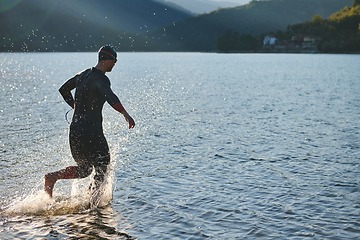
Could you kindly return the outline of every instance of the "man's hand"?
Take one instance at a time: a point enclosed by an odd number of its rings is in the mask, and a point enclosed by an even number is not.
[[[117,103],[112,106],[113,108],[121,113],[122,113],[126,120],[129,124],[129,129],[134,128],[135,124],[135,121],[133,119],[127,112],[123,107],[121,104],[122,103]]]
[[[126,112],[126,111],[125,109],[122,113],[124,116],[126,120],[129,124],[129,129],[134,128],[135,124],[135,122],[131,116]]]
[[[136,127],[135,126],[135,122],[132,117],[128,115],[128,116],[125,117],[126,120],[129,124],[129,129]]]

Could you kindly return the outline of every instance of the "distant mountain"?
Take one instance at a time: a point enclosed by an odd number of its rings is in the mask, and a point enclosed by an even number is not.
[[[156,1],[150,0],[31,0],[21,1],[19,0],[2,1],[0,5],[0,28],[1,32],[0,43],[0,51],[20,51],[25,49],[29,50],[50,51],[82,51],[97,47],[101,42],[110,40],[118,45],[126,45],[131,49],[135,49],[135,45],[140,44],[137,34],[142,32],[145,33],[150,30],[156,28],[190,17],[194,14],[182,8],[165,5]],[[143,38],[141,48],[143,51],[147,41]],[[68,40],[67,42],[58,40],[65,38]],[[124,34],[133,34],[130,38]],[[122,46],[121,49],[126,49]]]
[[[190,10],[192,12],[199,14],[207,13],[218,9],[219,8],[226,8],[244,5],[248,3],[249,3],[250,0],[246,0],[228,1],[221,1],[201,0],[167,0],[166,3],[170,3],[168,2],[174,3],[181,6],[186,9]],[[164,2],[164,0],[158,0],[163,2]]]
[[[106,26],[131,32],[141,32],[141,29],[145,28],[150,29],[172,23],[183,19],[193,15],[190,11],[175,5],[166,5],[156,0],[51,0],[26,0],[31,4],[36,5],[40,8],[52,9],[55,4],[56,10],[60,13],[66,13],[78,18],[96,23],[106,24]]]
[[[217,38],[228,29],[236,31],[240,34],[248,33],[254,35],[280,30],[285,30],[287,26],[311,20],[314,14],[318,14],[325,19],[346,6],[351,6],[353,0],[283,0],[253,1],[246,5],[237,7],[217,10],[210,13],[196,16],[181,7],[157,0],[20,0],[0,1],[0,51],[94,51],[104,44],[113,44],[118,51],[211,51],[216,50]]]
[[[353,0],[264,0],[260,1],[252,0],[249,4],[233,8],[222,9],[209,13],[185,19],[170,25],[165,26],[160,29],[150,32],[147,36],[154,40],[153,44],[157,44],[159,51],[211,51],[216,50],[216,44],[218,36],[222,34],[228,29],[239,32],[239,34],[245,34],[259,35],[263,33],[280,30],[286,30],[287,26],[307,21],[312,19],[313,15],[318,14],[325,19],[346,6],[351,6]]]

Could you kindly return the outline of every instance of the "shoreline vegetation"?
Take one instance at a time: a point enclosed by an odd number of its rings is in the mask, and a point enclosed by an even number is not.
[[[289,26],[285,32],[279,30],[275,33],[271,32],[266,35],[264,34],[258,37],[254,37],[251,35],[241,34],[228,30],[218,38],[217,49],[223,52],[242,52],[273,53],[353,53],[357,54],[360,53],[360,0],[354,0],[352,7],[346,7],[340,11],[331,15],[328,19],[323,19],[317,14],[313,16],[312,20],[302,23]]]
[[[98,50],[102,45],[109,44],[114,46],[118,52],[208,52],[231,53],[327,53],[360,54],[360,0],[354,0],[351,7],[346,7],[335,13],[331,14],[334,10],[327,9],[328,18],[322,18],[326,13],[321,12],[322,1],[314,2],[307,0],[302,2],[294,0],[283,0],[257,1],[253,0],[249,4],[233,8],[221,9],[210,13],[188,18],[160,28],[140,28],[138,33],[114,28],[108,25],[98,26],[85,17],[79,21],[78,17],[68,13],[53,10],[48,13],[43,9],[28,2],[22,2],[9,10],[0,9],[0,28],[2,32],[0,39],[0,52],[93,52]],[[298,11],[307,11],[307,19],[313,19],[308,21],[298,20],[296,24],[284,25],[293,21],[295,19],[287,16],[295,13],[287,12],[281,17],[281,26],[275,16],[280,12],[295,6],[299,6]],[[259,16],[249,19],[250,14],[267,15],[259,20]],[[330,4],[338,6],[339,2],[332,0]],[[118,21],[109,21],[110,15],[105,21],[114,23]],[[272,32],[267,29],[283,29]],[[270,20],[264,23],[264,18]],[[347,4],[351,4],[351,1],[347,0]],[[306,7],[312,9],[310,12]],[[320,13],[314,15],[315,11]]]

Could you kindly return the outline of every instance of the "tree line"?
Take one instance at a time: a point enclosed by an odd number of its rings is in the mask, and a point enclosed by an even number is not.
[[[330,33],[339,32],[345,37],[331,39],[316,33],[312,35],[322,37],[321,49],[329,51],[353,51],[358,45],[358,36],[353,34],[353,28],[345,36],[340,29],[329,20],[320,18],[326,16],[347,4],[351,5],[352,0],[280,0],[258,1],[253,0],[249,4],[233,8],[220,9],[213,12],[188,18],[157,29],[152,31],[145,29],[138,33],[131,33],[108,24],[110,22],[116,23],[115,18],[95,23],[87,18],[62,11],[53,10],[49,11],[44,9],[42,5],[33,5],[28,1],[22,1],[9,11],[0,11],[0,51],[4,52],[11,51],[70,51],[94,51],[104,44],[113,44],[118,51],[251,51],[261,46],[262,38],[261,34],[278,29],[282,30],[275,33],[278,39],[291,39],[291,34],[298,33],[307,34],[317,24],[323,29],[330,28],[325,31]],[[355,20],[349,20],[347,15],[354,14],[353,6],[340,12],[346,20],[341,20],[346,26],[346,21],[356,22],[356,16],[353,16]],[[286,28],[287,24],[299,23],[311,18],[315,14],[320,14],[308,23],[295,25]]]
[[[289,25],[286,31],[282,31],[280,30],[275,33],[273,33],[279,41],[289,41],[294,34],[303,34],[312,35],[320,39],[317,44],[318,51],[323,52],[360,52],[360,0],[354,0],[354,1],[351,7],[346,7],[340,11],[331,15],[329,18],[325,19],[321,18],[318,14],[314,15],[311,21],[304,22],[299,24]],[[257,51],[261,42],[258,41],[266,35],[262,34],[258,39],[248,34],[239,34],[238,32],[227,30],[217,38],[217,50],[226,52],[233,51]]]
[[[1,31],[0,40],[0,52],[78,52],[97,51],[102,45],[109,44],[113,45],[118,51],[153,51],[154,49],[149,40],[145,37],[137,33],[132,33],[121,29],[117,29],[109,25],[101,24],[96,24],[88,19],[72,15],[72,14],[54,10],[47,10],[41,7],[32,4],[26,1],[22,1],[11,9],[7,11],[0,11],[0,27]]]

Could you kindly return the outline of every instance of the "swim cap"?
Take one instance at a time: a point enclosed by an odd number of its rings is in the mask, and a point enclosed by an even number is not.
[[[113,47],[109,46],[104,46],[100,48],[98,52],[99,58],[99,60],[116,60],[117,56],[117,54]]]

